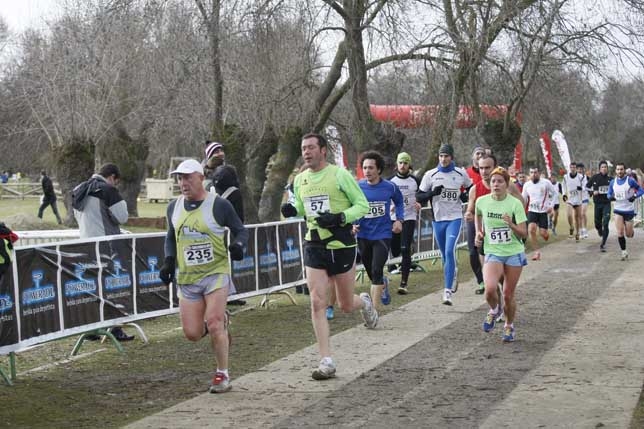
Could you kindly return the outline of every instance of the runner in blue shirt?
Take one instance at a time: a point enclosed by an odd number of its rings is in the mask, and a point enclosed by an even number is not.
[[[397,186],[393,182],[380,178],[385,166],[384,158],[378,152],[370,151],[362,154],[362,168],[365,179],[359,180],[359,185],[366,197],[369,204],[369,212],[358,223],[354,228],[357,232],[358,246],[362,262],[371,281],[371,294],[372,302],[377,303],[377,297],[381,297],[380,301],[385,305],[389,303],[390,297],[387,286],[388,282],[383,273],[385,264],[388,258],[392,235],[392,231],[396,233],[401,232],[404,219],[404,203],[402,194]],[[395,222],[390,217],[390,207],[392,200],[395,206]]]

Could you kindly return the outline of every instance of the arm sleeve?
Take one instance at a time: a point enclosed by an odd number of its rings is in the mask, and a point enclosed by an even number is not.
[[[634,178],[629,177],[629,186],[634,189],[636,190],[635,196],[638,197],[642,196],[644,194],[644,190],[640,186]]]
[[[231,193],[228,199],[232,205],[234,209],[242,223],[244,222],[244,215],[243,200],[241,192],[239,190],[235,190],[235,191]]]
[[[215,202],[213,205],[213,215],[217,223],[230,229],[231,233],[231,242],[238,242],[246,246],[248,239],[248,232],[237,215],[231,203],[225,199],[216,196]]]
[[[608,187],[607,198],[610,199],[614,198],[614,194],[613,187],[615,178],[611,179],[609,184]]]
[[[395,205],[395,214],[396,220],[404,221],[404,200],[401,192],[397,185],[391,182],[394,188],[394,193],[392,199]]]
[[[339,169],[337,175],[336,175],[339,187],[345,194],[351,203],[353,205],[344,211],[346,224],[352,223],[367,214],[369,210],[369,206],[365,196],[358,184],[346,170]]]
[[[173,210],[177,200],[172,200],[168,206],[166,214],[167,220],[168,229],[165,240],[164,247],[165,257],[176,257],[176,237],[174,227],[171,220]]]

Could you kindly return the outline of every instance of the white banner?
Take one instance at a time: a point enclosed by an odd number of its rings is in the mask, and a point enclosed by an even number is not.
[[[559,130],[555,130],[552,135],[552,139],[555,143],[564,167],[569,174],[570,172],[570,166],[571,160],[569,151],[567,143],[563,133]]]

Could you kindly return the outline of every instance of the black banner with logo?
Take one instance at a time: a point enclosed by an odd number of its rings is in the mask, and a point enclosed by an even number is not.
[[[57,281],[58,269],[58,255],[54,247],[41,247],[18,253],[16,259],[19,273],[24,273],[18,287],[20,307],[20,338],[25,339],[54,332],[61,330]]]
[[[255,291],[257,290],[256,277],[256,260],[255,239],[257,230],[253,228],[248,230],[249,236],[248,242],[244,249],[244,258],[240,261],[232,261],[232,277],[238,294]]]
[[[101,292],[98,281],[99,269],[96,254],[96,242],[87,242],[83,243],[60,245],[61,259],[61,278],[64,328],[71,328],[101,321]],[[19,276],[23,276],[24,272],[20,269]],[[19,259],[23,251],[18,251]]]
[[[2,275],[0,275],[0,346],[10,345],[18,342],[18,331],[16,309],[16,300],[11,265],[8,270]]]
[[[294,282],[303,278],[302,267],[302,259],[299,234],[300,227],[300,223],[290,223],[278,226],[279,244],[279,252],[281,260],[282,283],[289,283]]]
[[[138,313],[145,312],[154,311],[171,307],[170,302],[170,290],[171,286],[166,285],[159,279],[159,271],[163,263],[164,255],[164,237],[147,237],[136,240],[135,272],[137,277],[137,297],[136,301]],[[172,298],[174,302],[172,306],[178,307],[178,299],[173,289]]]

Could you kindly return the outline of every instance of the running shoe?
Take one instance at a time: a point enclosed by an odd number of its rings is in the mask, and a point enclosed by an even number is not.
[[[541,255],[540,251],[536,251],[533,255],[532,259],[533,261],[537,261],[541,260]]]
[[[229,377],[222,372],[216,372],[214,376],[211,384],[209,390],[210,393],[223,393],[231,390],[232,386],[230,382]]]
[[[483,323],[483,328],[484,332],[489,332],[494,328],[496,321],[497,314],[495,313],[491,310],[489,310]]]
[[[553,236],[557,236],[556,229],[553,225],[552,230],[552,232]]]
[[[484,294],[485,290],[485,286],[484,282],[480,282],[482,283],[479,283],[477,289],[475,290],[475,294],[481,295]]]
[[[322,359],[317,369],[313,371],[312,376],[313,380],[326,380],[335,377],[336,371],[336,367],[331,359]]]
[[[500,309],[497,316],[496,317],[496,322],[501,323],[505,321],[505,317],[504,313],[502,309]]]
[[[401,273],[401,272],[400,268],[396,268],[394,269],[390,271],[389,270],[389,274],[393,275],[397,275]]]
[[[570,239],[574,238],[574,231],[575,230],[571,229],[569,231],[569,237]]]
[[[424,268],[421,265],[417,264],[413,266],[412,267],[411,271],[418,272],[425,272]]]
[[[402,282],[398,289],[397,293],[401,295],[405,295],[408,294],[407,284],[402,284]]]
[[[447,305],[451,306],[452,304],[452,291],[449,289],[444,289],[443,298],[442,304]]]
[[[360,310],[366,327],[369,329],[373,329],[377,326],[378,320],[378,315],[377,311],[374,307],[370,297],[368,293],[364,292],[359,295],[364,304],[362,309]]]
[[[327,320],[331,320],[334,319],[334,307],[332,306],[328,306],[326,310],[326,318]]]
[[[388,286],[389,282],[387,277],[383,278],[384,285],[383,290],[381,294],[381,303],[384,305],[389,305],[391,302],[391,297]]]
[[[502,337],[503,342],[514,342],[515,340],[515,330],[513,326],[505,326],[504,329]]]
[[[621,260],[624,261],[627,259],[628,259],[629,254],[628,254],[627,250],[622,250],[621,253]]]
[[[578,242],[580,241],[580,236],[579,234],[575,234],[575,241]]]

